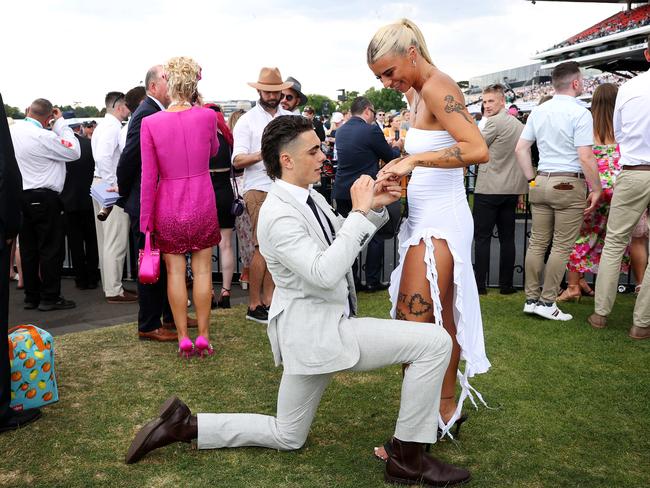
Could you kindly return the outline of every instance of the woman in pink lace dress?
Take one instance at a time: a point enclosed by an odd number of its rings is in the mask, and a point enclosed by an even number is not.
[[[161,250],[167,269],[168,285],[167,292],[178,333],[179,354],[190,358],[196,351],[200,356],[213,354],[213,348],[209,341],[209,320],[212,284],[212,247],[219,244],[220,236],[214,193],[209,172],[209,159],[217,153],[216,120],[213,110],[192,106],[191,101],[196,92],[200,73],[200,66],[190,57],[171,58],[164,68],[167,79],[171,103],[166,111],[162,111],[143,119],[141,128],[142,180],[140,225],[143,233],[148,229],[155,234],[155,245]],[[186,264],[185,253],[192,253],[193,297],[197,315],[199,335],[194,346],[187,333],[187,291],[185,279]]]
[[[616,85],[609,83],[598,85],[593,95],[591,108],[594,124],[594,142],[593,151],[597,161],[602,188],[602,194],[600,202],[594,212],[587,214],[583,223],[579,237],[569,259],[568,266],[567,289],[558,297],[558,301],[578,300],[584,294],[593,296],[593,291],[583,278],[585,272],[597,274],[601,255],[605,240],[607,221],[616,179],[621,170],[619,163],[620,153],[614,137],[613,122],[613,115],[616,97],[618,90]],[[624,254],[621,266],[621,272],[627,272],[630,264],[629,247]]]

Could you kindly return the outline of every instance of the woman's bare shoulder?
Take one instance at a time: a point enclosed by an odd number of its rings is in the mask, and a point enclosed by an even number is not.
[[[448,75],[440,70],[436,70],[432,76],[424,83],[422,90],[422,95],[427,103],[443,104],[450,100],[456,100],[464,103],[464,97],[457,83]]]

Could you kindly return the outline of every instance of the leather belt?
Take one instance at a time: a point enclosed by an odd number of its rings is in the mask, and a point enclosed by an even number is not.
[[[573,172],[548,172],[538,171],[537,174],[538,176],[555,177],[571,177],[583,179],[585,178],[583,173]]]
[[[623,166],[624,171],[625,170],[633,170],[646,171],[650,171],[650,164],[643,164],[639,165],[627,165]]]

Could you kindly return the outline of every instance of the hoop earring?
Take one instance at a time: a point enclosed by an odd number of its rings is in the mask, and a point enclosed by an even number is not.
[[[412,60],[412,64],[414,68],[416,65],[416,64],[415,60]]]

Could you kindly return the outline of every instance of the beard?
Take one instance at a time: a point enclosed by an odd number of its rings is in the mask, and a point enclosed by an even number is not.
[[[274,100],[266,101],[260,97],[259,101],[260,105],[264,108],[269,109],[275,109],[279,106],[280,102],[279,98]]]

